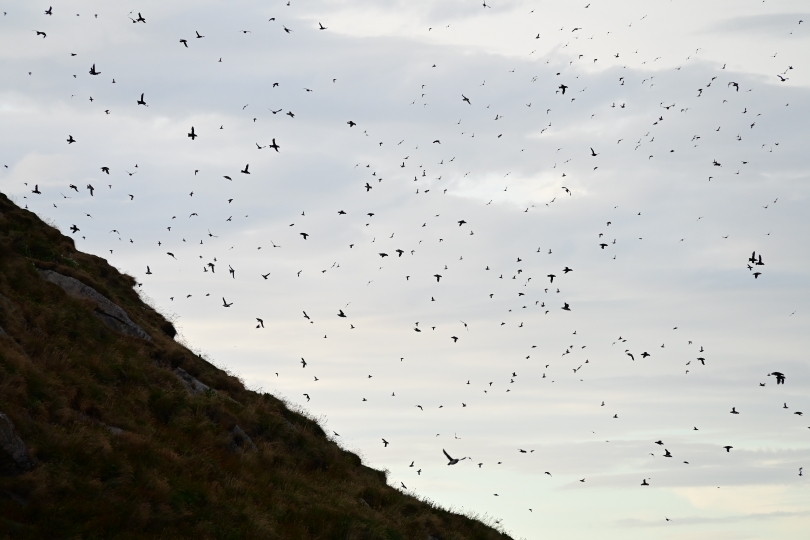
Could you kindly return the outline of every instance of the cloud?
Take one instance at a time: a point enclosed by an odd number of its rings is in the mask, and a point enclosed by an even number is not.
[[[632,500],[658,515],[682,489],[745,488],[775,503],[799,492],[796,474],[808,455],[803,416],[810,377],[803,354],[807,349],[807,225],[807,83],[801,64],[802,23],[791,42],[767,36],[753,42],[727,25],[728,3],[702,7],[658,4],[536,6],[530,3],[371,3],[321,2],[293,5],[146,2],[139,6],[148,23],[132,24],[126,7],[97,4],[79,17],[59,8],[50,19],[28,6],[10,11],[0,32],[0,123],[0,190],[63,228],[77,223],[76,244],[137,277],[141,290],[163,312],[174,313],[185,340],[218,364],[328,420],[344,442],[424,496],[499,516],[527,538],[540,530],[575,537],[588,527],[616,523],[615,538],[635,522]],[[781,19],[764,4],[755,28],[775,28]],[[707,520],[745,513],[732,507],[706,507]],[[758,280],[745,265],[753,250],[765,260]],[[680,515],[692,515],[700,500],[679,495]],[[440,449],[471,458],[449,469]],[[778,58],[761,59],[751,51],[778,44]],[[767,374],[777,368],[789,376],[777,389]],[[638,492],[641,478],[652,478],[652,490]],[[49,35],[37,42],[30,28],[42,27]],[[662,458],[659,438],[677,458]],[[275,138],[280,152],[265,148]]]

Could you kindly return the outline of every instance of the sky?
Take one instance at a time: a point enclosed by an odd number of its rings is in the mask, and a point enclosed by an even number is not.
[[[208,0],[24,3],[0,0],[0,190],[73,238],[80,250],[98,255],[138,280],[141,297],[176,323],[182,343],[259,391],[272,393],[323,424],[333,440],[389,474],[392,487],[481,518],[518,538],[804,538],[810,528],[810,489],[801,468],[810,467],[810,242],[810,162],[805,146],[810,137],[810,11],[803,1],[486,1]],[[786,375],[784,386],[767,374],[777,371]],[[451,467],[442,450],[461,461]]]

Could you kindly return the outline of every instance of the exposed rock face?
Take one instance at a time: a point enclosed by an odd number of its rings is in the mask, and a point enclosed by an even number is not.
[[[234,451],[240,448],[243,452],[252,451],[257,451],[258,449],[249,436],[237,425],[235,425],[232,431],[232,443]]]
[[[127,335],[151,341],[151,337],[141,328],[130,319],[124,310],[92,288],[75,279],[50,270],[38,270],[39,274],[46,280],[59,286],[70,296],[77,298],[90,300],[96,304],[98,309],[95,313],[108,327],[117,332]]]
[[[176,367],[173,371],[183,384],[189,393],[193,395],[204,393],[210,389],[209,387],[192,376],[180,367]]]
[[[0,412],[0,454],[5,454],[0,456],[0,475],[7,476],[19,474],[31,470],[34,466],[34,461],[30,458],[26,445],[16,433],[12,421],[4,414]]]

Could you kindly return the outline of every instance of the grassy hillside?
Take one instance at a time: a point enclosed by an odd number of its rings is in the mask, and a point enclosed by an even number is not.
[[[72,240],[0,195],[0,414],[0,499],[0,538],[137,538],[430,539],[499,539],[507,537],[477,521],[436,508],[387,486],[385,473],[363,466],[359,457],[329,441],[317,423],[291,411],[272,395],[248,391],[239,380],[208,363],[174,341],[172,325],[139,299],[133,278],[118,272],[103,259],[76,251]],[[86,285],[124,310],[123,318],[93,299],[71,295],[43,276],[56,276],[81,288]],[[146,332],[148,340],[127,332],[130,323]]]

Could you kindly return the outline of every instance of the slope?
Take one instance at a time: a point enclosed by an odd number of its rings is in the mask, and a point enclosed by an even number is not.
[[[359,457],[331,442],[317,423],[292,411],[274,396],[249,391],[237,378],[212,365],[174,341],[175,327],[140,299],[135,278],[119,273],[101,258],[76,251],[72,240],[0,194],[0,538],[164,538],[493,539],[509,537],[475,520],[439,508],[387,486],[385,473],[363,466]]]

